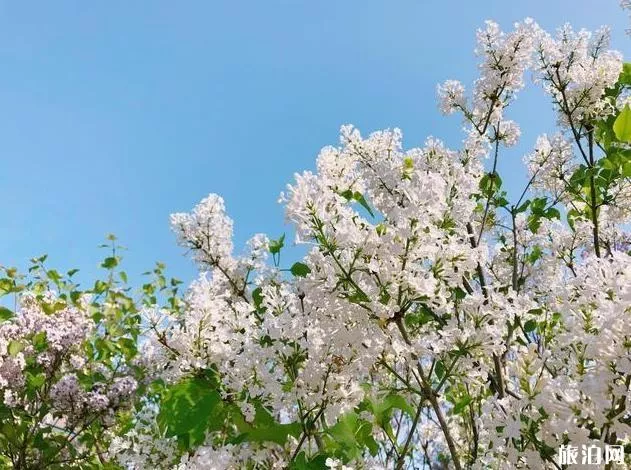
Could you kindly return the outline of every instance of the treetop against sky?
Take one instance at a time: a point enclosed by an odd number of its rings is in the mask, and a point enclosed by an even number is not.
[[[459,118],[442,119],[435,100],[435,85],[455,76],[469,84],[476,77],[475,30],[490,18],[506,29],[529,16],[551,31],[567,22],[593,31],[603,24],[612,26],[612,47],[626,53],[630,43],[624,33],[629,21],[616,1],[570,0],[418,2],[328,1],[226,2],[188,1],[186,7],[162,1],[133,5],[122,1],[99,6],[67,1],[35,6],[27,1],[0,6],[1,59],[4,66],[0,98],[4,111],[0,129],[0,150],[4,156],[0,182],[5,194],[4,215],[0,224],[0,259],[3,264],[25,267],[29,258],[46,253],[62,268],[82,267],[78,276],[86,282],[96,275],[101,254],[94,249],[107,233],[115,233],[130,251],[126,254],[129,274],[136,279],[159,257],[179,278],[192,279],[194,269],[175,246],[167,225],[169,213],[185,210],[211,191],[222,194],[234,219],[237,247],[260,230],[276,237],[292,228],[282,225],[285,216],[276,198],[296,171],[311,167],[321,146],[336,143],[340,126],[351,122],[365,133],[384,128],[401,128],[409,146],[420,146],[430,134],[455,147],[460,146]],[[522,139],[500,163],[509,191],[525,182],[520,159],[531,150],[540,134],[554,132],[554,116],[536,87],[528,86],[511,109],[511,118],[521,124]]]

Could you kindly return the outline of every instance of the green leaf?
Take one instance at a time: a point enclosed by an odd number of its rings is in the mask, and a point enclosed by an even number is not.
[[[101,268],[102,267],[106,269],[111,269],[115,268],[118,264],[118,261],[116,257],[106,257],[101,264]]]
[[[452,409],[452,414],[457,415],[461,414],[467,406],[471,403],[472,399],[472,397],[471,396],[467,394],[461,399],[456,403]]]
[[[535,245],[532,250],[532,251],[528,256],[527,258],[530,263],[533,264],[538,260],[540,259],[543,253],[543,252],[540,246],[536,245]]]
[[[349,302],[358,304],[360,303],[367,302],[370,300],[369,298],[364,292],[360,291],[354,291],[354,292],[346,297]]]
[[[202,378],[191,378],[183,381],[171,387],[163,398],[160,405],[160,411],[157,418],[158,423],[165,432],[166,437],[177,437],[179,442],[187,447],[192,444],[197,445],[203,443],[207,431],[220,429],[223,425],[224,415],[224,408],[220,394],[216,389],[216,384]]]
[[[394,409],[398,409],[412,417],[414,416],[414,411],[411,405],[400,395],[399,395],[393,393],[388,395],[382,400],[371,400],[366,402],[367,408],[371,411],[375,418],[375,423],[385,431],[386,433],[391,434],[392,430],[390,422]]]
[[[304,451],[300,452],[289,466],[289,470],[329,470],[330,467],[326,465],[326,461],[329,457],[328,455],[320,454],[317,455],[311,459],[308,459]]]
[[[235,417],[235,423],[241,434],[236,438],[237,442],[273,442],[281,445],[285,444],[289,435],[296,438],[300,436],[302,429],[299,423],[279,424],[267,409],[259,403],[255,403],[255,415],[254,420],[251,424],[245,421],[240,412]]]
[[[101,280],[96,280],[93,288],[93,292],[96,294],[100,294],[104,292],[108,288],[108,284],[105,282]]]
[[[436,363],[434,371],[435,371],[436,376],[440,381],[443,378],[446,372],[445,366],[443,361],[439,359]]]
[[[258,287],[252,291],[252,298],[254,302],[254,305],[257,311],[262,311],[262,306],[264,298],[262,294],[262,287]]]
[[[14,314],[12,311],[5,307],[0,306],[0,322],[8,320],[14,316]]]
[[[485,174],[480,180],[479,187],[483,195],[487,197],[491,197],[500,189],[502,185],[502,181],[498,173],[494,172]]]
[[[535,330],[537,326],[537,324],[535,320],[531,319],[532,320],[528,320],[524,325],[524,331],[527,333],[531,332]]]
[[[393,409],[398,409],[403,411],[410,416],[414,416],[414,410],[408,402],[400,395],[392,393],[388,395],[380,402],[373,403],[372,408],[378,423],[383,420],[385,413]]]
[[[530,205],[531,213],[527,220],[529,229],[534,233],[538,230],[541,224],[541,219],[544,218],[551,220],[552,219],[560,219],[560,212],[557,208],[553,207],[546,208],[548,200],[544,197],[542,198],[534,198]]]
[[[459,287],[457,287],[452,289],[452,292],[456,300],[461,300],[465,298],[467,294],[464,290]]]
[[[327,430],[327,434],[334,439],[328,443],[329,447],[339,450],[348,460],[360,458],[366,447],[373,456],[378,452],[378,446],[372,435],[372,424],[358,417],[357,413],[351,412],[342,416],[335,425]]]
[[[545,217],[549,219],[560,219],[560,211],[556,208],[552,207],[545,211]]]
[[[631,85],[631,63],[624,63],[623,66],[623,71],[622,71],[618,80],[618,83],[622,85]]]
[[[28,371],[26,375],[27,377],[27,381],[30,387],[34,388],[36,389],[41,387],[46,381],[46,374],[42,372],[38,374],[33,374],[29,372]]]
[[[284,246],[285,234],[283,234],[276,240],[270,240],[269,245],[269,252],[274,255],[279,253]]]
[[[117,344],[119,348],[125,357],[129,360],[133,358],[137,352],[136,343],[133,339],[125,337],[118,338]]]
[[[10,341],[9,342],[8,347],[7,349],[10,356],[15,356],[25,348],[24,344],[18,341],[14,340]]]
[[[34,335],[33,336],[31,340],[33,346],[37,352],[41,352],[45,350],[47,346],[47,335],[45,331],[41,331]]]
[[[292,266],[290,270],[293,275],[297,277],[306,277],[311,271],[311,269],[306,264],[299,262],[295,262]]]
[[[82,293],[79,291],[74,290],[70,292],[70,298],[73,303],[77,304],[79,301],[81,297]]]
[[[611,116],[606,119],[597,122],[595,128],[595,136],[598,143],[600,143],[607,151],[611,146],[612,142],[615,142],[616,140],[615,134],[613,130],[613,122],[615,121],[615,117]]]
[[[421,326],[426,324],[434,319],[431,311],[424,305],[420,305],[420,308],[416,311],[412,312],[408,312],[405,316],[404,321],[406,325],[410,327]]]
[[[414,162],[412,158],[410,157],[405,157],[403,164],[402,179],[410,179],[413,172],[414,166]]]
[[[623,142],[631,142],[631,108],[626,104],[622,112],[618,116],[615,121],[613,125],[613,129],[617,139]]]
[[[6,278],[0,278],[0,296],[22,291],[24,286],[16,284],[15,280],[10,279]]]
[[[505,193],[506,192],[502,192],[502,195],[496,197],[494,201],[494,204],[498,207],[507,207],[509,203],[509,202],[504,195]]]
[[[349,189],[337,193],[340,195],[345,198],[349,201],[353,199],[353,192]]]
[[[408,156],[404,158],[404,168],[407,170],[412,170],[414,167],[414,162],[412,158]]]
[[[543,215],[543,211],[545,207],[547,204],[547,198],[545,197],[539,197],[541,198],[536,198],[532,200],[530,205],[532,213],[535,214],[539,215]]]
[[[574,230],[575,220],[582,215],[582,214],[575,209],[570,209],[567,214],[567,218],[568,224],[572,230]]]

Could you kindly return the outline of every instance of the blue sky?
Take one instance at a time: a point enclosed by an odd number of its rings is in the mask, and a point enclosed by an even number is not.
[[[166,262],[171,273],[188,281],[195,270],[177,245],[167,223],[169,213],[188,210],[211,191],[223,195],[235,225],[237,247],[255,232],[268,232],[272,238],[288,230],[277,197],[296,172],[313,167],[319,147],[337,143],[339,125],[352,122],[365,133],[385,127],[401,127],[407,147],[421,145],[428,135],[437,136],[457,148],[461,138],[459,118],[441,116],[436,106],[435,85],[448,78],[457,78],[468,84],[475,78],[474,30],[490,17],[506,28],[529,15],[549,30],[567,22],[590,29],[606,24],[613,26],[613,46],[629,56],[631,40],[623,34],[629,23],[617,0],[494,0],[424,1],[420,0],[200,1],[91,2],[62,0],[55,2],[4,2],[0,4],[0,183],[2,206],[0,221],[0,264],[24,267],[30,257],[48,252],[50,263],[60,269],[81,268],[84,280],[93,279],[103,253],[96,248],[107,233],[114,232],[128,248],[125,264],[132,280],[159,260]],[[519,99],[511,115],[523,126],[521,146],[503,154],[501,164],[506,184],[514,186],[522,182],[521,156],[531,148],[538,134],[553,131],[554,121],[541,91],[532,85]]]

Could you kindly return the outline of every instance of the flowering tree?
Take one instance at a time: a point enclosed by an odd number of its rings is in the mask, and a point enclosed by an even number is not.
[[[306,257],[290,266],[280,262],[284,240],[255,235],[242,256],[233,254],[232,225],[220,196],[210,195],[189,214],[172,215],[172,226],[201,269],[200,277],[190,287],[182,309],[153,307],[147,311],[150,331],[143,351],[164,385],[156,399],[147,401],[135,428],[115,442],[111,450],[123,465],[140,468],[146,463],[193,468],[561,468],[555,454],[561,445],[628,445],[630,433],[627,397],[631,379],[630,342],[631,268],[628,233],[624,229],[631,215],[631,109],[627,106],[631,72],[618,53],[608,50],[608,30],[590,33],[565,26],[553,37],[528,19],[506,34],[492,21],[477,33],[480,74],[469,97],[460,82],[450,80],[437,88],[443,113],[460,113],[467,132],[461,151],[448,150],[439,140],[429,139],[423,147],[403,151],[399,129],[377,132],[364,139],[351,125],[342,127],[340,147],[324,147],[317,160],[317,172],[303,172],[281,197],[299,243],[308,246]],[[504,148],[514,145],[520,136],[519,125],[506,117],[506,112],[529,72],[549,96],[558,116],[558,132],[539,137],[532,152],[524,158],[530,180],[516,200],[509,200],[496,167]]]
[[[631,414],[627,403],[631,377],[631,260],[627,227],[631,217],[631,110],[628,106],[631,72],[619,53],[608,50],[608,30],[590,33],[562,27],[554,37],[528,19],[506,34],[492,21],[477,33],[480,74],[469,96],[460,82],[448,81],[438,87],[441,111],[461,114],[466,133],[461,150],[451,150],[432,138],[422,148],[403,150],[400,130],[380,131],[363,138],[351,125],[342,127],[340,146],[323,148],[317,160],[317,171],[300,173],[281,197],[299,242],[309,250],[302,260],[289,265],[280,259],[285,241],[255,234],[241,256],[232,249],[232,223],[219,196],[211,194],[189,213],[171,216],[180,244],[188,249],[201,271],[182,300],[174,289],[164,300],[155,291],[170,288],[160,269],[145,289],[140,356],[135,360],[145,388],[125,426],[113,433],[106,461],[128,468],[226,469],[230,468],[351,469],[455,468],[563,468],[556,451],[562,446],[623,446],[630,454]],[[525,161],[529,180],[511,201],[496,168],[503,149],[519,141],[519,126],[505,115],[529,73],[548,95],[558,116],[558,132],[539,137]],[[67,413],[68,389],[78,390],[71,360],[48,394]],[[36,309],[24,296],[18,319]],[[79,391],[88,413],[96,412],[91,398]],[[5,386],[5,408],[15,401],[12,389]],[[4,358],[1,374],[16,361]],[[606,466],[625,465],[617,456]],[[98,381],[117,384],[113,374]]]

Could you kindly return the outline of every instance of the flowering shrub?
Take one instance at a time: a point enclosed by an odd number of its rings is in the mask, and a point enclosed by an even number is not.
[[[556,454],[560,446],[619,445],[631,455],[631,414],[627,403],[631,377],[631,260],[628,227],[631,217],[631,69],[617,52],[608,49],[608,30],[576,32],[566,25],[552,36],[528,19],[506,34],[492,21],[477,33],[480,74],[469,95],[463,85],[451,79],[438,87],[441,111],[461,115],[466,133],[461,150],[451,150],[432,137],[420,148],[404,150],[399,129],[382,131],[364,137],[352,126],[342,127],[339,147],[325,147],[317,158],[317,171],[300,173],[281,197],[298,242],[308,253],[293,265],[280,260],[285,240],[255,234],[242,254],[234,254],[232,224],[221,197],[211,194],[189,213],[172,215],[171,222],[178,239],[199,266],[200,274],[180,299],[176,281],[168,282],[158,266],[154,281],[143,286],[142,322],[128,297],[108,283],[106,302],[72,299],[28,287],[16,315],[1,325],[1,376],[7,414],[19,409],[17,420],[48,434],[76,436],[81,446],[51,440],[54,450],[21,456],[18,438],[4,458],[16,468],[64,453],[76,459],[86,450],[109,464],[129,468],[221,469],[242,468],[339,469],[362,468],[563,468]],[[505,116],[529,74],[543,88],[558,115],[558,131],[539,137],[525,160],[529,181],[510,201],[497,169],[502,150],[520,139],[519,125]],[[126,326],[119,331],[103,311],[121,312]],[[131,352],[119,348],[115,338],[132,338]],[[65,427],[61,434],[46,426],[57,416]],[[82,344],[88,360],[78,361],[75,348]],[[54,379],[39,379],[54,363]],[[103,455],[99,436],[107,436],[108,452]],[[107,337],[108,349],[95,346]],[[37,335],[47,338],[39,350]]]
[[[45,256],[33,260],[28,276],[21,275],[14,269],[4,269],[0,282],[0,294],[17,294],[16,309],[0,307],[0,454],[0,467],[21,469],[111,468],[108,455],[109,440],[130,421],[137,394],[145,391],[142,361],[138,361],[138,338],[141,332],[140,311],[125,289],[126,273],[116,270],[120,259],[114,237],[110,237],[112,252],[101,265],[109,271],[107,280],[98,280],[91,289],[81,290],[73,280],[77,269],[64,275],[44,265]]]

